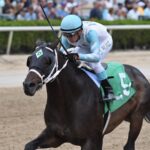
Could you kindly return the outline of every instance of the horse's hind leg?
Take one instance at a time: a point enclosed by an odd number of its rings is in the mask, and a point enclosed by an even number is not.
[[[137,113],[135,114],[133,114],[131,119],[130,122],[130,127],[129,131],[128,138],[126,145],[124,146],[124,150],[135,150],[135,142],[141,130],[142,125],[143,121],[143,116],[141,114]]]
[[[39,148],[45,148],[56,147],[60,145],[64,142],[61,138],[57,137],[56,136],[53,132],[51,132],[47,129],[45,129],[37,138],[31,141],[25,145],[25,149],[23,150],[35,150]]]

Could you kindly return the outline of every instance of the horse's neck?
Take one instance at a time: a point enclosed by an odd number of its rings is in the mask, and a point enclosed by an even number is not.
[[[62,70],[62,71],[52,83],[48,83],[47,86],[48,99],[49,98],[54,100],[51,101],[55,101],[57,105],[57,101],[60,103],[74,103],[74,101],[77,101],[82,99],[79,97],[83,96],[85,98],[83,99],[88,99],[88,96],[92,96],[95,92],[99,93],[98,89],[94,83],[89,78],[85,73],[80,70],[74,65],[71,63],[69,61],[65,69]],[[62,55],[58,55],[58,57],[59,67],[63,66],[63,65],[65,62],[66,61]]]
[[[68,85],[70,83],[75,82],[74,85],[75,86],[81,86],[77,84],[79,83],[78,82],[80,79],[80,73],[78,72],[81,72],[77,67],[75,64],[68,62],[67,66],[61,71],[60,75],[58,75],[57,79],[61,82],[57,84],[63,83],[65,83],[60,85],[63,86],[64,84],[65,88],[67,84]],[[62,54],[58,53],[58,58],[59,70],[66,62],[66,60]],[[70,85],[69,86],[70,88]]]
[[[46,114],[51,114],[57,121],[57,118],[61,118],[62,120],[66,118],[66,116],[70,118],[71,119],[75,116],[74,112],[78,112],[80,115],[80,111],[85,110],[83,111],[88,111],[88,109],[93,110],[96,108],[96,103],[98,102],[99,98],[99,91],[98,89],[92,81],[80,70],[79,70],[70,64],[68,64],[68,65],[58,76],[52,83],[49,83],[45,86],[47,86],[47,92],[48,96],[47,101]],[[60,117],[55,118],[56,115]]]
[[[70,92],[74,92],[74,91],[81,88],[81,83],[84,81],[80,81],[80,78],[77,72],[78,72],[80,71],[76,71],[78,70],[72,66],[69,63],[68,66],[63,70],[62,71],[56,78],[52,83],[48,83],[47,85],[47,89],[51,94],[51,91],[55,92],[52,94],[56,94],[56,97],[58,93],[63,93],[63,96],[64,94],[67,95],[70,90]]]
[[[65,67],[52,83],[48,83],[47,86],[47,90],[48,96],[56,100],[54,101],[61,99],[61,101],[65,101],[71,98],[68,97],[76,97],[76,91],[84,90],[83,89],[82,84],[83,86],[83,82],[80,78],[81,70],[78,70],[74,65],[69,62],[68,63],[66,67]],[[61,54],[58,58],[59,68],[61,68],[65,62],[66,61]]]

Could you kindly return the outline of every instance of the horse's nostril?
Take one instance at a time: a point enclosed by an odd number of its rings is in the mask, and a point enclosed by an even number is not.
[[[31,88],[35,86],[35,83],[23,82],[23,86],[26,88]]]
[[[31,87],[31,88],[35,86],[35,83],[31,83],[30,82],[29,87]]]

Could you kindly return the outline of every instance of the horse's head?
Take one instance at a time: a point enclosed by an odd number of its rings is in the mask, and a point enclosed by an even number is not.
[[[26,77],[24,82],[23,83],[24,91],[26,95],[33,96],[38,89],[42,88],[42,86],[43,84],[48,82],[54,78],[54,74],[57,72],[58,68],[57,54],[56,50],[52,50],[46,43],[42,42],[43,43],[38,44],[38,45],[35,50],[32,54],[32,55],[27,58],[27,65],[29,69],[29,71]]]

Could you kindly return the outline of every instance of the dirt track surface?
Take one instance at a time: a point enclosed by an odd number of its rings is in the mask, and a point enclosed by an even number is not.
[[[43,114],[46,101],[45,87],[40,91],[33,97],[29,97],[24,95],[22,87],[22,82],[27,72],[27,69],[25,65],[27,56],[0,56],[0,150],[23,150],[26,143],[36,137],[45,127],[43,118]],[[141,69],[150,80],[149,76],[150,52],[129,52],[127,53],[111,53],[106,60],[107,61],[116,60],[120,62],[130,64],[135,66]],[[105,136],[104,141],[104,150],[121,150],[123,146],[126,142],[128,131],[128,123],[124,122],[117,128],[111,133]],[[150,150],[150,125],[144,121],[143,127],[139,137],[136,143],[136,150]],[[69,144],[65,144],[60,147],[56,150],[79,150],[80,148],[76,146]],[[46,150],[54,150],[53,148]]]

